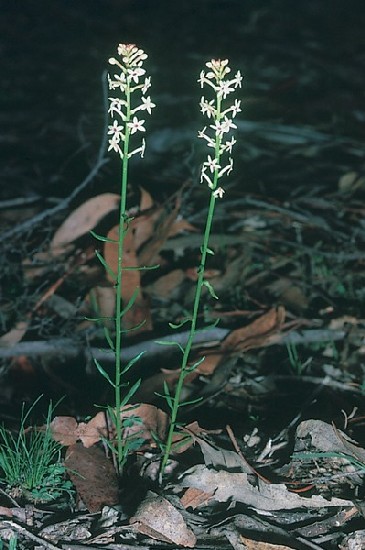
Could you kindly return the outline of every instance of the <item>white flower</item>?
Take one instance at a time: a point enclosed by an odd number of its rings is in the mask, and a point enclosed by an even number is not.
[[[118,141],[121,139],[123,127],[119,125],[118,126],[118,121],[115,120],[113,124],[108,126],[108,134],[112,134],[113,136],[112,140],[113,138],[118,139]]]
[[[231,106],[230,109],[232,111],[232,115],[233,119],[240,111],[241,113],[241,100],[237,100],[236,98],[234,105]]]
[[[240,71],[237,71],[234,80],[236,88],[237,87],[241,88],[241,85],[243,78]]]
[[[222,60],[219,59],[217,60],[212,59],[211,61],[206,63],[206,66],[211,69],[212,69],[212,72],[207,73],[207,78],[214,78],[217,80],[221,80],[224,76],[230,72],[230,68],[228,66],[228,59]]]
[[[144,94],[145,94],[148,89],[150,88],[151,84],[151,77],[147,77],[145,80],[143,85],[141,89],[143,95]]]
[[[230,153],[230,154],[232,153],[232,149],[236,142],[235,137],[234,139],[233,135],[230,141],[226,141],[224,145],[223,146],[224,150]]]
[[[144,131],[146,131],[143,125],[145,121],[146,120],[138,120],[138,118],[134,116],[132,122],[128,122],[127,124],[131,131],[131,134],[133,134],[138,131],[146,132]]]
[[[145,150],[146,142],[145,144],[145,140],[143,137],[142,141],[142,145],[138,148],[137,148],[129,153],[128,155],[128,159],[129,158],[138,153],[140,153],[141,158],[143,158]]]
[[[209,188],[213,189],[214,185],[210,177],[206,173],[206,169],[207,167],[203,165],[203,167],[201,173],[200,183],[204,183],[204,179],[208,184]]]
[[[220,178],[226,173],[227,177],[230,174],[233,169],[233,160],[230,156],[229,161],[229,162],[218,174],[218,178]]]
[[[227,95],[233,91],[235,90],[233,89],[235,88],[231,87],[231,81],[220,81],[218,85],[218,91],[217,89],[218,97],[223,97],[223,99],[226,99]]]
[[[232,120],[225,117],[223,121],[220,126],[221,130],[221,134],[226,133],[227,133],[231,130],[229,129],[236,129],[237,127],[232,121]]]
[[[214,121],[216,122],[212,125],[210,125],[210,129],[211,127],[215,132],[216,136],[222,137],[220,136],[222,136],[224,132],[222,130],[222,123],[218,121]]]
[[[114,75],[115,80],[114,83],[114,89],[118,87],[124,92],[126,88],[126,78],[124,73],[123,72],[119,75]]]
[[[143,97],[141,98],[143,103],[140,108],[143,110],[147,110],[147,111],[150,115],[152,112],[152,108],[156,107],[156,105],[151,101],[151,97],[149,95],[147,98]]]
[[[144,69],[140,68],[136,67],[138,68],[128,69],[128,75],[131,80],[132,80],[136,83],[138,83],[139,79],[139,77],[144,75],[146,71]]]
[[[138,49],[136,45],[134,44],[119,44],[118,47],[117,52],[118,50],[118,55],[123,56],[127,56],[128,58],[134,53],[138,51]]]
[[[109,61],[108,59],[109,64],[113,65],[117,65],[119,68],[123,70],[123,68],[119,61],[117,59],[113,58],[109,58]]]
[[[206,127],[203,127],[205,128],[201,131],[198,131],[198,137],[206,140],[209,147],[215,147],[215,143],[214,140],[205,134]]]
[[[125,101],[118,98],[108,98],[110,102],[110,105],[108,111],[111,115],[112,118],[116,112],[123,120],[123,114],[121,110],[122,106],[126,106],[126,102]]]
[[[200,83],[201,88],[205,87],[204,86],[204,83],[206,83],[205,72],[203,69],[200,73],[200,76],[198,80],[196,81]]]
[[[213,196],[216,198],[222,198],[224,193],[225,193],[225,191],[222,187],[218,187],[214,192],[213,190]]]
[[[119,82],[117,82],[111,79],[110,75],[108,73],[108,86],[110,90],[113,90],[119,87],[121,87],[120,86]]]
[[[210,169],[211,173],[213,173],[218,169],[222,167],[218,164],[218,162],[216,158],[211,158],[210,154],[209,156],[208,154],[208,159],[205,163],[204,161],[204,166],[208,167]]]
[[[214,100],[208,101],[205,100],[204,95],[201,99],[200,103],[201,111],[202,113],[207,115],[208,119],[212,116],[214,117],[216,113],[216,110],[214,106]]]
[[[116,135],[114,135],[111,140],[108,140],[109,145],[108,150],[108,152],[112,150],[116,151],[117,152],[121,155],[122,153],[119,145],[120,141]]]

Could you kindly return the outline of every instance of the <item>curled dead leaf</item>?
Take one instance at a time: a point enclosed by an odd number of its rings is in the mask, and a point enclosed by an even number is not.
[[[192,530],[188,528],[181,513],[166,499],[151,492],[149,492],[144,500],[138,508],[134,516],[130,520],[130,524],[134,526],[138,531],[154,539],[166,542],[180,545],[184,547],[193,548],[196,543],[196,538]]]
[[[280,306],[277,309],[273,308],[245,327],[232,331],[222,343],[221,345],[221,349],[228,352],[237,351],[245,351],[262,346],[269,337],[274,333],[280,331],[285,319],[285,309]]]
[[[55,233],[50,245],[50,249],[54,252],[57,251],[62,252],[64,247],[68,244],[73,242],[78,238],[84,235],[95,227],[103,217],[111,211],[117,208],[120,200],[120,195],[112,193],[104,193],[88,200],[73,211],[66,219]]]

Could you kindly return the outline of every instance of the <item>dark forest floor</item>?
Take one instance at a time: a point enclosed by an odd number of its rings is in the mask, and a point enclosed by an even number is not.
[[[42,425],[50,402],[61,400],[54,414],[76,424],[94,418],[100,407],[110,404],[111,395],[90,361],[90,350],[107,359],[106,343],[87,321],[92,291],[103,309],[108,307],[108,286],[94,253],[95,244],[78,213],[78,227],[67,251],[50,256],[56,233],[79,208],[98,195],[90,214],[97,232],[105,234],[116,224],[115,210],[104,194],[118,193],[119,164],[101,149],[106,113],[102,76],[118,42],[135,42],[147,52],[152,81],[151,96],[157,106],[148,123],[146,156],[131,165],[129,207],[135,207],[145,241],[136,252],[140,260],[153,248],[164,267],[141,278],[148,329],[125,340],[124,360],[142,349],[148,353],[129,373],[130,381],[143,380],[134,402],[146,404],[139,414],[152,431],[162,429],[160,421],[150,419],[165,404],[156,395],[165,379],[173,386],[179,358],[167,346],[156,348],[155,339],[171,339],[168,322],[178,322],[190,308],[206,210],[206,190],[199,182],[199,167],[204,151],[195,136],[202,125],[199,109],[200,90],[196,80],[206,61],[215,57],[229,58],[232,69],[240,69],[245,78],[240,93],[244,108],[237,118],[235,166],[217,210],[211,243],[216,253],[209,266],[209,278],[220,300],[203,297],[210,319],[221,319],[217,327],[206,332],[194,349],[196,359],[205,354],[208,360],[186,387],[186,398],[202,398],[200,404],[185,408],[182,420],[196,444],[177,455],[169,485],[159,488],[150,469],[158,455],[150,434],[140,452],[131,455],[120,493],[112,473],[107,484],[113,495],[90,494],[98,471],[105,468],[104,456],[84,455],[82,443],[72,447],[80,462],[91,462],[88,489],[77,487],[79,502],[31,503],[0,485],[0,538],[7,547],[10,531],[19,533],[19,548],[168,548],[177,547],[253,549],[365,548],[364,491],[365,451],[365,346],[365,223],[365,142],[365,10],[361,2],[271,0],[266,3],[206,0],[181,2],[127,0],[83,1],[74,2],[1,2],[0,45],[2,53],[0,203],[0,422],[17,433],[23,402],[28,408],[42,395],[29,420]],[[150,522],[149,501],[156,516],[173,525],[178,536],[161,543],[161,526]],[[174,216],[187,229],[171,238],[161,230],[167,216]],[[69,450],[81,434],[67,424]],[[192,531],[182,532],[171,506]],[[101,452],[96,440],[89,453]]]

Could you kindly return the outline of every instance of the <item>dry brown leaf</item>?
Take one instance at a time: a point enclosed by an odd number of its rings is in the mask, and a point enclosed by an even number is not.
[[[119,195],[111,193],[104,193],[88,200],[81,205],[70,214],[55,233],[50,245],[50,249],[54,252],[56,250],[61,252],[66,245],[73,242],[78,238],[84,235],[95,227],[105,215],[118,207],[120,199]]]
[[[172,224],[168,234],[168,238],[171,238],[177,235],[183,231],[194,232],[199,232],[199,231],[196,227],[191,224],[186,220],[182,219],[178,219],[180,220],[177,220]]]
[[[88,423],[82,422],[78,424],[74,418],[70,417],[55,417],[51,424],[52,434],[55,440],[60,442],[65,446],[74,444],[80,440],[83,444],[85,448],[89,448],[104,438],[113,437],[113,428],[108,425],[106,413],[101,411],[94,416]],[[132,426],[125,430],[125,436],[128,437],[138,434],[138,437],[144,439],[148,445],[155,445],[155,441],[150,434],[153,432],[162,440],[164,440],[169,423],[168,415],[163,411],[152,405],[146,404],[142,404],[137,406],[126,406],[121,409],[121,418],[124,419],[134,417],[138,419]]]
[[[99,412],[87,423],[82,422],[78,423],[73,417],[55,417],[50,425],[53,437],[57,441],[66,446],[75,444],[77,441],[81,440],[85,448],[89,448],[96,443],[103,437],[107,437],[108,433],[108,427],[106,421],[106,416],[104,412]]]
[[[123,324],[126,329],[134,328],[143,321],[143,326],[138,330],[140,331],[152,330],[152,319],[148,301],[144,298],[140,289],[140,271],[137,269],[127,269],[123,271],[122,282],[122,296],[123,304],[127,305],[133,295],[138,291],[134,304],[123,316]],[[122,264],[123,268],[130,268],[139,266],[136,252],[133,233],[130,229],[126,234],[124,240],[123,255]],[[106,242],[104,248],[104,258],[108,265],[114,273],[117,273],[118,267],[118,244],[114,242]],[[109,231],[107,237],[117,242],[119,235],[119,226],[117,225]],[[115,281],[111,275],[107,273],[108,280],[114,285]],[[134,335],[139,331],[133,331]]]
[[[151,492],[147,492],[147,496],[138,508],[134,516],[130,519],[130,523],[137,530],[153,539],[180,545],[184,547],[193,548],[196,543],[196,538],[193,532],[187,526],[181,513],[166,499]]]
[[[68,448],[66,452],[65,463],[70,478],[83,502],[91,513],[99,512],[105,506],[112,506],[118,503],[119,498],[118,489],[118,482],[115,470],[110,460],[107,458],[102,450],[96,447],[87,449],[81,444],[74,444]]]
[[[252,485],[249,480],[247,473],[240,473],[228,472],[223,470],[217,471],[210,469],[203,465],[197,465],[186,472],[182,481],[182,487],[194,487],[205,492],[214,492],[214,500],[219,502],[234,501],[240,502],[257,509],[270,511],[277,510],[288,510],[296,508],[321,508],[337,506],[353,506],[351,501],[333,497],[329,501],[318,495],[314,495],[310,497],[302,497],[295,493],[289,491],[284,483],[267,483],[258,477],[256,485]]]
[[[214,353],[216,352],[205,355],[204,361],[193,371],[200,375],[210,376],[214,373],[216,368],[224,356],[224,353]],[[204,355],[204,350],[201,354]]]
[[[140,265],[152,265],[158,262],[158,254],[165,242],[167,241],[170,230],[175,221],[179,211],[180,201],[177,201],[173,210],[167,215],[166,215],[162,209],[158,209],[154,214],[156,221],[153,225],[151,234],[152,238],[138,251],[138,254]]]
[[[50,427],[53,439],[58,442],[65,446],[69,446],[75,444],[78,439],[78,434],[77,429],[78,425],[76,419],[72,417],[61,416],[57,416],[51,421]]]
[[[181,499],[181,504],[186,508],[191,507],[193,510],[202,505],[207,505],[209,501],[212,497],[214,493],[206,493],[198,489],[192,488],[188,488],[183,495]]]
[[[232,331],[222,343],[220,348],[224,351],[245,351],[262,346],[270,335],[280,330],[285,320],[285,309],[281,306],[276,309],[273,308],[263,315],[245,327]]]
[[[197,421],[195,421],[185,426],[181,431],[174,434],[173,438],[173,442],[172,453],[179,454],[184,452],[197,442],[200,444],[200,442],[203,439],[199,436],[205,435],[211,433],[220,433],[222,430],[206,430],[200,427]]]
[[[126,436],[138,435],[138,437],[143,439],[149,444],[155,444],[155,440],[151,437],[151,432],[157,435],[158,439],[164,441],[169,424],[169,417],[165,412],[153,405],[147,404],[141,404],[141,405],[130,407],[125,407],[122,411],[122,418],[134,417],[138,418],[138,422],[133,423],[133,425],[127,429],[125,431]]]
[[[141,196],[140,197],[140,209],[141,211],[148,210],[152,208],[154,203],[151,194],[142,187],[140,187]]]
[[[254,539],[249,539],[241,535],[240,536],[240,540],[244,543],[247,550],[292,550],[294,549],[285,545],[273,544],[265,542],[253,540]]]
[[[89,422],[85,423],[79,423],[77,431],[78,435],[78,439],[82,442],[85,448],[89,448],[103,438],[107,438],[110,431],[108,426],[107,421],[106,413],[101,411],[94,416]]]
[[[153,209],[153,201],[151,195],[141,187],[140,207],[141,215],[133,219],[130,225],[130,230],[133,231],[135,248],[137,250],[153,236],[155,224],[160,217],[163,209],[157,208]]]
[[[92,292],[92,299],[88,301],[92,303],[94,298],[96,302],[96,312],[97,317],[102,317],[105,325],[109,326],[113,323],[115,311],[115,291],[114,287],[108,286],[103,286],[97,285],[90,291],[90,295]]]
[[[170,298],[175,290],[181,285],[185,278],[184,273],[182,269],[175,269],[169,273],[160,277],[152,284],[148,288],[149,293],[153,296],[157,297],[166,298]]]

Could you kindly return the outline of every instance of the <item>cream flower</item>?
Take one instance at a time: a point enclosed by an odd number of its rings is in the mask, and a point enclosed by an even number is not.
[[[133,134],[138,131],[146,132],[144,131],[146,131],[143,125],[145,122],[145,120],[137,120],[139,119],[135,116],[132,121],[133,122],[128,122],[127,125],[130,129],[131,130],[131,134]]]
[[[216,198],[222,198],[225,191],[222,187],[218,187],[217,189],[213,191],[213,196]]]
[[[227,95],[233,91],[234,91],[234,87],[231,86],[231,81],[223,81],[223,80],[219,82],[218,87],[217,94],[218,92],[218,97],[223,97],[223,99],[226,99]]]
[[[134,68],[128,69],[127,73],[130,79],[134,81],[134,82],[138,84],[139,80],[140,77],[144,75],[146,71],[144,69],[137,67],[138,68]]]
[[[214,104],[214,100],[208,101],[205,100],[204,95],[201,99],[200,103],[201,111],[202,113],[207,115],[208,118],[214,117],[215,113],[216,115],[216,110]]]
[[[151,101],[151,97],[149,95],[147,98],[143,97],[141,98],[142,100],[142,104],[140,107],[141,110],[146,110],[150,115],[152,112],[152,108],[156,107],[156,105]]]
[[[208,159],[205,163],[204,161],[204,165],[210,169],[211,173],[214,173],[215,171],[216,170],[221,168],[221,167],[218,163],[217,159],[215,158],[211,158],[210,154],[209,156],[208,154]]]
[[[151,84],[151,77],[147,77],[141,89],[143,95],[144,94],[145,94],[148,89],[150,88]]]
[[[113,123],[113,125],[109,125],[108,128],[108,134],[112,134],[114,136],[118,137],[118,139],[120,139],[122,134],[123,129],[124,128],[117,123],[119,122],[115,120]]]

